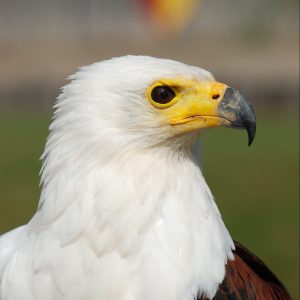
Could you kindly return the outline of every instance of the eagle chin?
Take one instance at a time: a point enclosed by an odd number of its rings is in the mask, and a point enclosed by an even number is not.
[[[262,262],[242,246],[231,239],[191,149],[193,144],[205,129],[221,126],[243,128],[248,132],[248,145],[254,141],[256,127],[255,114],[248,100],[239,92],[223,83],[216,82],[209,71],[170,60],[143,56],[124,56],[86,66],[70,77],[71,82],[64,87],[55,105],[54,119],[50,127],[50,132],[42,158],[41,193],[38,210],[29,223],[0,237],[0,300],[154,300],[235,299],[291,299],[284,287]]]

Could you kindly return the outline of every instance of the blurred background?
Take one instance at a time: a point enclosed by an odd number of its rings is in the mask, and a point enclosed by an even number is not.
[[[112,57],[128,54],[144,54],[178,60],[211,70],[218,81],[224,82],[238,89],[250,99],[257,114],[257,138],[249,149],[245,132],[224,129],[209,131],[202,136],[202,158],[204,174],[219,206],[225,222],[234,239],[239,240],[265,261],[284,283],[295,300],[299,297],[299,123],[298,115],[299,77],[299,3],[295,0],[226,0],[222,1],[210,0],[110,0],[50,0],[0,0],[0,225],[0,234],[28,221],[36,209],[39,196],[39,178],[40,160],[51,119],[53,104],[68,76],[76,71],[77,67]]]

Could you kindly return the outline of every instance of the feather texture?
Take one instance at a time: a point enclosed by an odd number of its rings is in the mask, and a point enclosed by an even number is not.
[[[290,296],[283,285],[261,260],[239,243],[235,242],[234,260],[228,261],[226,268],[226,274],[225,278],[220,286],[216,295],[213,299],[216,300],[285,300],[291,300]],[[202,297],[198,300],[204,300]]]
[[[154,110],[145,98],[145,89],[159,78],[183,77],[199,81],[214,81],[212,75],[205,70],[169,60],[140,56],[127,56],[97,63],[83,68],[70,78],[71,82],[63,88],[55,106],[55,113],[44,153],[41,180],[41,195],[38,210],[29,223],[20,229],[3,236],[0,240],[0,300],[117,300],[193,300],[199,294],[210,298],[214,296],[225,275],[225,266],[228,260],[233,259],[234,244],[226,228],[210,191],[197,164],[191,154],[191,146],[197,137],[196,133],[181,135],[169,124],[164,123],[158,111]]]

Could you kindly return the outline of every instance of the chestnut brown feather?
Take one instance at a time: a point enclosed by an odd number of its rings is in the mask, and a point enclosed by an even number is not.
[[[291,300],[291,298],[284,286],[262,261],[239,243],[235,242],[234,261],[228,261],[226,268],[226,275],[217,292],[217,293],[213,299],[216,300]],[[209,300],[202,297],[198,297],[197,300]]]

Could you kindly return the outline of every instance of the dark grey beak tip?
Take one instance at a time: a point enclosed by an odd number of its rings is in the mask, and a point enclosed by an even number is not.
[[[245,127],[246,128],[248,135],[248,146],[252,146],[251,145],[253,142],[255,137],[256,131],[256,124],[251,122],[250,122],[247,124],[246,122]]]
[[[249,145],[250,147],[254,140],[256,132],[256,117],[253,109],[251,105],[247,100],[245,97],[243,102],[242,102],[240,114],[240,120],[243,126],[246,130],[248,135],[248,147]]]

